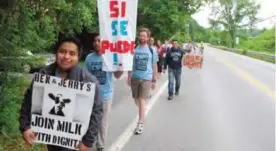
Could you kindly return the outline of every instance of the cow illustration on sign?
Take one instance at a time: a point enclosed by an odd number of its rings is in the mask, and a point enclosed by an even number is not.
[[[50,111],[49,114],[61,116],[65,116],[65,115],[62,110],[63,110],[64,107],[65,109],[65,104],[67,104],[71,102],[71,100],[67,98],[68,99],[64,99],[62,94],[57,94],[57,96],[54,96],[54,94],[50,93],[48,95],[51,99],[55,101],[55,104]]]

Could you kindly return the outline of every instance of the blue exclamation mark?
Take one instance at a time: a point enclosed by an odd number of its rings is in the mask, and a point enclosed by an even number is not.
[[[118,63],[118,55],[119,54],[115,53],[113,55],[113,65],[117,65]]]

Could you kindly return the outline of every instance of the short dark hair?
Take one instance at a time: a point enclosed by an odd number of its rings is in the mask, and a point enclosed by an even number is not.
[[[94,37],[93,38],[93,42],[94,42],[96,37],[100,36],[100,34],[99,33],[95,33]]]
[[[173,39],[172,42],[176,42],[174,41],[178,42],[178,40],[177,39]]]
[[[79,39],[75,37],[71,37],[71,36],[69,37],[65,36],[67,37],[63,37],[58,40],[55,46],[55,51],[57,52],[59,48],[62,44],[66,42],[70,42],[76,44],[78,48],[78,52],[80,56],[81,53],[82,45],[80,40]]]

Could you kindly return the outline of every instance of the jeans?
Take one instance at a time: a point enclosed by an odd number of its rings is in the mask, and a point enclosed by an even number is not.
[[[108,99],[110,100],[104,100],[103,107],[103,117],[101,123],[101,125],[99,129],[97,142],[96,143],[96,147],[99,148],[103,148],[105,147],[105,143],[107,138],[105,137],[107,137],[108,125],[108,119],[109,115],[108,117],[112,104],[112,99]]]
[[[177,69],[168,68],[170,69],[168,69],[169,83],[168,87],[169,93],[169,95],[173,95],[174,93],[174,85],[175,85],[175,89],[176,92],[179,92],[181,81],[181,74],[182,70],[181,68]],[[176,83],[176,85],[174,84],[175,83]]]

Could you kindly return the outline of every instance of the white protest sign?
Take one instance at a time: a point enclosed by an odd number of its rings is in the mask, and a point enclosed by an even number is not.
[[[94,102],[95,88],[95,83],[87,83],[71,80],[58,78],[52,76],[39,74],[35,74],[34,79],[32,97],[32,107],[31,112],[32,116],[31,125],[31,129],[36,133],[37,137],[36,143],[40,143],[54,145],[72,149],[76,149],[77,145],[80,143],[88,128]]]
[[[137,10],[138,0],[98,0],[98,12],[100,29],[101,45],[101,53],[103,56],[104,61],[103,68],[104,71],[128,71],[132,70],[133,58],[134,51],[135,47],[136,27],[137,17]]]

